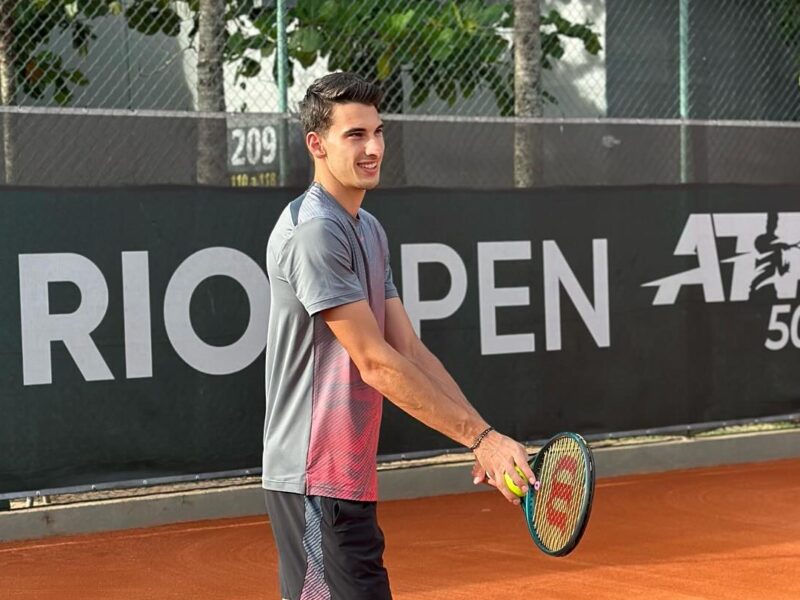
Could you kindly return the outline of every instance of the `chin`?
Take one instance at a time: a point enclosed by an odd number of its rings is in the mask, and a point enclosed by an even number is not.
[[[376,175],[376,177],[368,179],[360,179],[356,181],[353,187],[367,191],[371,190],[375,188],[379,185],[380,177]]]
[[[376,188],[380,182],[381,174],[379,170],[374,176],[364,181],[365,187],[364,189],[368,190]]]

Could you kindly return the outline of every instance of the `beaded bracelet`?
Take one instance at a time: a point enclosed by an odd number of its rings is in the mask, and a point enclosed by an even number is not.
[[[476,450],[480,445],[483,440],[490,432],[494,430],[494,428],[490,426],[479,434],[476,438],[475,442],[473,444],[469,449],[472,451]]]

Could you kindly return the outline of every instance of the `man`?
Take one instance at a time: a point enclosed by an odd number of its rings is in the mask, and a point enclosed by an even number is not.
[[[383,396],[417,419],[474,451],[477,460],[473,472],[476,483],[488,478],[510,502],[520,503],[503,482],[504,472],[524,491],[534,480],[523,446],[493,430],[469,403],[451,377],[415,334],[392,280],[386,235],[376,219],[361,208],[366,190],[377,187],[384,153],[383,125],[378,113],[380,90],[351,73],[335,73],[312,83],[299,109],[307,146],[314,162],[314,183],[284,210],[270,236],[267,248],[267,269],[272,291],[266,361],[266,418],[264,436],[263,487],[278,552],[282,596],[289,600],[379,600],[391,598],[387,575],[382,563],[383,537],[376,520],[377,481],[376,458]],[[515,471],[520,466],[528,482]]]

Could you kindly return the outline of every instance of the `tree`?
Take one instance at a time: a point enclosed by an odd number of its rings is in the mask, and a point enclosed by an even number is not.
[[[16,105],[19,89],[34,98],[39,98],[50,92],[56,102],[63,105],[71,101],[73,87],[88,83],[80,70],[65,68],[62,57],[45,48],[54,32],[68,30],[71,35],[73,48],[85,56],[93,36],[88,21],[98,16],[121,10],[119,2],[86,1],[69,3],[64,0],[0,0],[0,104],[7,107]],[[16,175],[16,154],[13,115],[6,110],[3,115],[4,176],[7,183],[14,183]]]
[[[523,118],[542,117],[541,73],[542,53],[540,14],[537,0],[514,0],[514,10],[515,20],[513,32],[515,115]],[[536,161],[539,154],[535,147],[536,143],[535,126],[531,124],[517,123],[514,129],[514,182],[516,187],[532,187],[536,179]]]
[[[482,0],[406,0],[396,3],[379,0],[364,0],[354,3],[343,0],[302,0],[289,14],[291,32],[289,36],[290,74],[297,63],[307,68],[320,58],[327,58],[329,69],[353,71],[370,80],[380,81],[384,90],[383,111],[389,113],[404,113],[403,74],[411,80],[410,105],[417,108],[433,93],[453,107],[459,97],[470,97],[481,84],[492,90],[501,116],[541,117],[543,102],[557,100],[541,89],[541,69],[551,69],[554,62],[564,55],[563,39],[572,38],[582,41],[586,52],[595,55],[602,49],[598,36],[589,25],[572,23],[554,10],[541,17],[537,0],[516,0],[489,4]],[[516,126],[515,131],[515,183],[527,187],[534,183],[535,139],[532,126]],[[245,50],[259,48],[259,40],[268,42],[268,46],[261,46],[262,54],[271,54],[274,37],[273,14],[267,11],[259,13],[259,33],[248,36],[237,32],[237,45]],[[513,37],[510,46],[504,31],[513,26]],[[514,56],[514,68],[509,70],[508,55]]]
[[[545,101],[557,102],[555,98],[542,89],[542,69],[552,69],[552,60],[561,58],[565,52],[561,37],[581,40],[588,54],[597,55],[602,47],[597,34],[592,31],[590,24],[575,24],[562,17],[558,11],[552,10],[545,16],[540,15],[538,0],[514,0],[514,22],[513,37],[514,59],[514,115],[523,118],[538,118],[543,116],[543,105]],[[517,123],[515,127],[514,146],[514,174],[515,186],[525,188],[534,186],[537,178],[537,164],[540,154],[534,124]]]
[[[88,81],[81,70],[66,67],[64,58],[48,47],[54,35],[67,31],[71,38],[72,48],[82,56],[88,55],[91,43],[96,37],[93,31],[93,22],[100,17],[124,15],[130,27],[148,35],[159,32],[174,36],[180,31],[180,19],[167,0],[136,0],[125,8],[120,0],[0,0],[0,104],[7,107],[16,106],[20,91],[35,99],[50,97],[58,105],[67,106],[72,101],[75,88],[87,85]],[[16,178],[16,150],[13,115],[7,110],[3,115],[3,134],[5,183],[13,183]]]
[[[292,82],[294,66],[309,67],[323,57],[331,70],[349,70],[383,83],[385,113],[401,113],[405,111],[404,76],[410,81],[409,104],[416,108],[433,94],[454,106],[460,97],[469,97],[481,86],[491,89],[501,115],[538,116],[543,102],[556,100],[540,88],[540,72],[564,55],[563,38],[581,39],[587,52],[597,54],[602,47],[590,24],[574,24],[555,11],[540,17],[537,0],[510,0],[488,3],[484,0],[405,0],[396,3],[383,0],[298,0],[288,13],[289,86]],[[17,87],[38,98],[50,93],[58,104],[70,104],[74,87],[88,83],[81,71],[67,69],[61,57],[45,49],[54,30],[71,30],[74,48],[85,55],[93,38],[93,19],[108,15],[121,15],[132,29],[148,36],[158,32],[177,37],[181,21],[171,0],[13,0],[0,0],[0,98],[5,105],[14,105]],[[274,2],[259,0],[181,0],[191,13],[194,24],[190,36],[198,52],[198,110],[214,112],[225,110],[223,64],[236,64],[236,78],[242,86],[262,72],[262,59],[275,55],[277,32]],[[226,142],[223,119],[202,119],[198,131],[198,181],[218,184],[224,172],[221,154]],[[515,27],[514,11],[519,11],[524,22]],[[510,44],[505,32],[514,27],[514,36]],[[509,56],[515,56],[516,69],[509,68]],[[532,158],[519,159],[532,166]]]
[[[129,28],[143,35],[164,34],[175,38],[180,32],[181,21],[173,0],[59,0],[0,0],[0,103],[5,106],[16,106],[20,91],[35,99],[49,97],[58,105],[66,106],[71,103],[76,87],[88,85],[88,80],[80,69],[66,68],[64,59],[49,47],[53,36],[67,30],[71,36],[73,49],[83,56],[88,54],[91,42],[96,38],[94,31],[96,19],[108,16],[124,18]],[[198,108],[199,112],[216,113],[225,111],[223,63],[232,59],[225,24],[241,15],[243,10],[255,10],[252,0],[185,0],[196,21],[191,36],[198,50]],[[225,147],[226,135],[224,118],[208,118],[198,120],[198,149],[197,172],[200,183],[223,183],[225,175],[225,154],[219,150]],[[4,129],[5,179],[8,184],[15,180],[15,154],[13,115],[6,111],[3,116]],[[243,74],[253,76],[255,72],[250,71]]]
[[[197,76],[198,84],[198,111],[206,113],[225,112],[224,76],[223,69],[225,37],[225,0],[199,0],[197,28],[198,56]],[[226,172],[225,154],[219,150],[225,147],[226,137],[226,123],[224,119],[216,118],[201,118],[198,123],[197,166],[197,182],[207,184],[223,184]]]
[[[288,13],[290,74],[295,66],[310,67],[320,58],[327,58],[329,69],[353,71],[371,80],[381,81],[385,93],[384,108],[387,113],[403,112],[403,91],[399,83],[403,71],[411,80],[410,105],[417,108],[433,93],[453,106],[460,96],[470,97],[481,83],[488,86],[494,94],[501,115],[514,115],[513,75],[509,71],[507,58],[511,49],[504,32],[514,25],[514,9],[519,0],[491,3],[481,0],[404,0],[400,2],[388,2],[384,0],[300,0]],[[588,24],[574,24],[552,10],[540,23],[549,30],[541,34],[541,67],[547,69],[564,54],[563,38],[581,39],[588,53],[597,54],[601,48],[598,36]],[[242,29],[232,35],[231,42],[244,55],[244,50],[260,50],[263,56],[272,55],[275,42],[274,9],[253,8],[248,13],[259,32],[248,34]],[[243,15],[252,0],[236,0]],[[534,7],[537,0],[526,0]]]
[[[15,88],[15,70],[12,62],[13,30],[14,21],[11,13],[10,0],[0,0],[0,103],[4,106],[10,106],[14,104]],[[5,160],[4,169],[4,179],[6,183],[14,182],[14,155],[15,151],[12,130],[12,115],[8,112],[3,112],[3,151]]]

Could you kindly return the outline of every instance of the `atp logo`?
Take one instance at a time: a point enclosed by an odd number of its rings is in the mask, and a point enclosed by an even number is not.
[[[796,299],[800,274],[800,212],[693,214],[689,216],[674,252],[674,256],[697,256],[698,267],[643,284],[657,289],[652,305],[674,305],[683,286],[700,286],[706,302],[745,302],[756,297],[771,301]],[[781,316],[792,313],[791,304],[775,304],[772,309],[768,330],[777,333],[777,338],[767,338],[765,345],[770,350],[783,349],[791,339],[794,346],[800,348],[800,307],[794,311],[788,324],[781,321]],[[734,255],[719,258],[717,239],[734,239]],[[733,268],[727,298],[721,264],[730,263]]]

